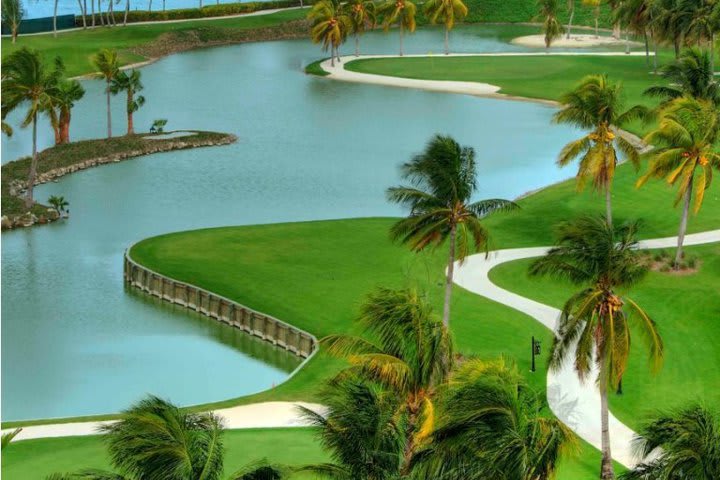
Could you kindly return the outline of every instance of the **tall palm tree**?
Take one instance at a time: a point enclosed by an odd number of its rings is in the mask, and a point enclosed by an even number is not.
[[[673,44],[676,58],[680,58],[681,49],[689,29],[693,14],[693,6],[687,0],[655,0],[655,5],[652,22],[658,33],[662,38]]]
[[[10,28],[12,44],[15,44],[17,39],[19,28],[25,13],[22,4],[20,0],[2,0],[1,5],[1,11],[2,23]]]
[[[433,434],[431,447],[418,454],[417,471],[422,473],[421,477],[442,480],[550,480],[554,478],[560,458],[577,450],[578,443],[573,433],[559,420],[543,412],[542,396],[530,390],[515,366],[502,360],[489,362],[471,358],[465,362],[451,378],[438,415],[438,427]]]
[[[144,87],[141,81],[141,72],[134,69],[129,74],[123,71],[119,71],[112,79],[109,89],[112,94],[115,95],[123,91],[127,93],[126,107],[127,117],[127,135],[134,134],[133,114],[145,103],[145,98],[141,95],[136,97],[135,94],[143,89]]]
[[[684,96],[688,96],[703,100],[710,100],[720,107],[720,85],[712,79],[712,62],[708,54],[696,47],[685,50],[675,62],[663,66],[660,70],[661,76],[666,80],[665,85],[659,85],[648,88],[643,94],[661,99],[661,108],[671,101]]]
[[[568,23],[567,27],[566,38],[570,40],[572,25],[573,21],[575,12],[575,0],[567,0],[569,15]]]
[[[468,15],[468,9],[462,0],[428,0],[425,4],[424,9],[427,16],[432,24],[437,23],[440,19],[443,23],[445,28],[444,43],[444,50],[446,55],[449,54],[449,31],[453,28],[456,21],[461,21]]]
[[[542,22],[542,27],[546,49],[549,49],[553,41],[561,37],[564,30],[564,28],[558,18],[558,0],[538,0],[539,14],[535,17],[535,21]]]
[[[338,49],[341,44],[346,40],[348,33],[351,29],[352,23],[350,18],[345,12],[344,5],[335,0],[321,0],[315,3],[308,14],[308,18],[312,21],[311,34],[312,41],[315,43],[322,43],[323,50],[330,50],[331,60],[331,66],[334,66],[335,59],[340,60]]]
[[[652,460],[643,462],[620,477],[624,480],[688,479],[699,480],[712,480],[720,478],[720,416],[701,405],[692,405],[682,409],[665,413],[641,428],[635,444],[640,458],[652,458]]]
[[[582,0],[582,5],[593,9],[593,16],[595,28],[595,37],[598,38],[599,36],[599,25],[600,9],[602,4],[602,0]]]
[[[619,4],[614,13],[615,20],[626,26],[626,34],[630,32],[643,37],[645,42],[646,57],[646,61],[649,65],[650,50],[649,45],[648,32],[651,22],[651,8],[652,0],[625,0]],[[626,43],[626,53],[629,53],[630,44],[628,40]]]
[[[416,20],[417,6],[410,0],[388,0],[380,5],[379,10],[384,16],[384,27],[386,31],[393,25],[398,24],[400,33],[400,42],[399,55],[404,56],[403,42],[405,29],[411,33],[415,31],[416,25]]]
[[[32,124],[32,156],[26,188],[25,206],[28,210],[34,203],[33,192],[38,164],[37,139],[37,123],[38,115],[42,113],[51,102],[57,91],[58,84],[64,72],[64,66],[58,56],[52,68],[43,62],[39,52],[25,47],[9,54],[3,61],[2,78],[2,106],[3,116],[18,107],[27,103],[28,108],[21,126],[26,127]]]
[[[637,167],[639,163],[639,153],[635,147],[623,137],[615,133],[620,126],[629,121],[643,116],[646,112],[644,108],[637,106],[623,112],[622,85],[611,83],[605,75],[592,75],[584,78],[575,89],[563,95],[560,100],[562,107],[554,116],[554,122],[568,124],[584,129],[592,129],[590,133],[564,146],[560,153],[557,161],[558,165],[565,166],[577,158],[580,158],[577,176],[577,189],[582,190],[588,180],[591,180],[595,189],[605,193],[607,223],[612,224],[612,184],[619,157],[618,152]]]
[[[428,143],[424,151],[402,166],[402,175],[412,185],[389,188],[387,192],[388,199],[409,209],[410,215],[394,224],[391,230],[391,237],[395,240],[407,244],[416,252],[432,247],[436,248],[448,240],[449,250],[446,277],[443,323],[448,328],[450,317],[450,306],[455,260],[463,261],[472,251],[487,251],[489,234],[480,220],[492,212],[512,210],[518,207],[514,202],[502,199],[493,199],[471,202],[477,188],[475,154],[473,148],[461,146],[450,136],[435,135]]]
[[[354,0],[349,3],[350,12],[349,15],[351,22],[351,30],[354,36],[355,42],[355,56],[360,56],[359,37],[369,28],[374,28],[377,20],[376,15],[376,4],[371,0]]]
[[[717,0],[689,0],[695,4],[688,26],[688,36],[699,44],[704,43],[708,45],[711,71],[710,81],[714,81],[715,46],[717,32],[720,32],[720,2]]]
[[[395,392],[383,389],[376,385],[353,376],[337,382],[331,382],[321,394],[321,401],[326,410],[320,413],[301,407],[304,417],[317,427],[317,435],[324,448],[329,451],[333,462],[305,466],[300,470],[312,472],[323,477],[337,479],[391,480],[399,477],[404,443],[404,431],[398,417],[399,401]]]
[[[112,81],[119,72],[119,63],[117,51],[109,49],[102,49],[94,56],[93,60],[94,64],[98,71],[98,77],[106,82],[106,87],[105,91],[106,95],[107,119],[107,138],[112,138],[112,129],[111,106],[110,102]]]
[[[170,478],[180,480],[219,480],[223,473],[224,446],[222,437],[223,429],[220,418],[211,413],[189,413],[160,398],[149,396],[122,413],[120,421],[100,427],[107,445],[110,461],[116,472],[86,470],[68,475],[54,475],[52,479],[119,480],[158,480]],[[231,475],[230,480],[249,480],[279,478],[279,476],[252,476],[258,472],[245,470],[237,475]],[[264,464],[257,468],[268,468]]]
[[[376,340],[370,341],[360,337],[341,335],[332,335],[322,340],[330,354],[348,359],[351,366],[340,373],[339,380],[354,375],[366,380],[374,382],[391,391],[398,399],[400,406],[399,414],[404,418],[405,440],[401,472],[406,475],[411,467],[413,456],[432,430],[434,405],[433,400],[436,387],[444,382],[452,366],[452,344],[448,331],[432,313],[430,305],[413,290],[402,290],[380,289],[368,296],[361,308],[360,323],[365,327],[368,337]]]
[[[688,222],[691,200],[694,192],[693,212],[697,213],[701,207],[705,192],[710,186],[714,168],[720,168],[720,154],[717,148],[717,143],[720,136],[720,111],[712,102],[700,100],[690,97],[680,97],[662,109],[658,127],[647,135],[643,141],[655,146],[648,152],[649,162],[648,172],[638,180],[637,186],[642,186],[650,178],[665,178],[669,184],[678,187],[675,205],[683,201],[683,210],[678,235],[678,246],[675,259],[675,268],[679,267],[683,252],[683,244]]]
[[[584,288],[572,295],[563,307],[551,350],[550,369],[560,369],[566,361],[573,361],[578,375],[583,381],[597,370],[597,380],[601,401],[601,443],[602,449],[601,479],[614,479],[608,420],[608,387],[616,388],[626,368],[631,345],[631,325],[634,333],[641,335],[648,345],[653,371],[660,367],[663,355],[663,344],[654,322],[644,310],[632,299],[619,293],[618,289],[626,290],[639,282],[646,274],[647,268],[638,256],[636,239],[637,223],[628,223],[615,228],[600,217],[587,216],[561,225],[556,246],[530,266],[529,273],[534,276],[542,275],[569,281]]]
[[[57,121],[57,139],[56,143],[62,144],[70,142],[70,133],[71,111],[77,101],[78,101],[85,95],[85,90],[78,80],[64,80],[59,82],[57,90],[51,101],[49,108],[55,114],[51,114],[51,124],[54,116]]]

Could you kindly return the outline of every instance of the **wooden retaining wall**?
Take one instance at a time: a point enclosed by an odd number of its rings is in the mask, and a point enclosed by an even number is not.
[[[193,285],[177,281],[141,266],[130,258],[129,251],[125,251],[124,260],[124,281],[129,285],[168,302],[180,305],[239,329],[289,351],[302,358],[309,358],[317,350],[317,340],[313,335],[268,315],[258,312],[238,303]]]

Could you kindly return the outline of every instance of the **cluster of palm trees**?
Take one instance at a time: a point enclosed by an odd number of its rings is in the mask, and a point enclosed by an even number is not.
[[[405,32],[413,33],[416,27],[417,5],[410,0],[385,0],[377,3],[372,0],[351,0],[347,2],[336,0],[320,0],[314,4],[307,17],[311,20],[311,37],[313,42],[322,44],[323,50],[330,51],[332,65],[340,59],[339,48],[351,34],[355,39],[355,56],[360,55],[359,38],[366,30],[375,28],[380,23],[386,30],[398,26],[400,44],[399,53],[402,57],[404,50],[403,43]],[[445,29],[444,52],[449,54],[449,32],[454,26],[456,21],[461,21],[468,15],[468,10],[462,0],[430,0],[424,3],[424,13],[431,24],[442,23]]]
[[[33,191],[38,165],[37,134],[38,119],[42,114],[47,116],[53,130],[56,145],[69,143],[72,108],[84,96],[85,91],[78,80],[66,78],[64,64],[58,56],[52,63],[45,61],[38,51],[24,47],[10,54],[3,60],[2,79],[2,110],[3,132],[8,135],[12,135],[12,128],[5,121],[8,114],[18,108],[28,106],[21,125],[23,128],[32,126],[32,156],[28,175],[25,205],[28,209],[34,204]],[[133,114],[145,103],[145,98],[136,94],[143,89],[140,72],[136,70],[128,72],[120,70],[117,52],[109,50],[101,50],[94,58],[94,62],[99,72],[98,77],[106,81],[107,109],[107,134],[109,139],[112,135],[111,124],[110,96],[126,91],[127,135],[133,135]]]

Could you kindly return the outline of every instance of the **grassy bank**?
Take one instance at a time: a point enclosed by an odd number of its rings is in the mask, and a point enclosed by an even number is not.
[[[226,144],[234,142],[236,137],[230,134],[200,131],[188,136],[172,138],[155,138],[150,134],[140,134],[103,139],[79,141],[52,147],[39,153],[37,177],[37,183],[44,183],[72,172],[103,164],[148,154],[183,149]],[[18,193],[26,184],[31,161],[29,156],[1,165],[1,187],[2,197],[1,214],[13,219],[27,213],[23,200]],[[47,207],[36,204],[30,211],[37,216],[47,213]],[[173,133],[168,131],[166,135]]]
[[[57,472],[73,472],[83,468],[109,469],[109,463],[104,444],[99,436],[71,437],[31,440],[14,443],[2,451],[2,477],[15,480],[36,480]],[[264,429],[230,430],[224,435],[225,457],[225,473],[229,474],[247,464],[264,458],[272,463],[294,466],[331,461],[328,454],[321,447],[311,428],[285,428],[283,429]],[[558,480],[576,480],[582,478],[590,478],[599,464],[599,451],[584,443],[578,458],[564,460],[561,465]],[[318,477],[312,475],[299,473],[292,476],[293,480],[310,480]]]

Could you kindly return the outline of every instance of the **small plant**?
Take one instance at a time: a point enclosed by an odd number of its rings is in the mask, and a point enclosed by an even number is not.
[[[164,128],[166,125],[168,121],[167,119],[156,119],[153,123],[150,129],[150,133],[153,134],[160,134],[164,132]]]
[[[57,212],[60,216],[64,213],[69,205],[69,202],[65,200],[63,196],[53,196],[55,195],[49,197],[48,202]]]
[[[22,431],[22,428],[16,428],[16,429],[10,432],[6,433],[2,435],[1,444],[1,448],[4,448],[3,449],[10,444],[15,437]]]

